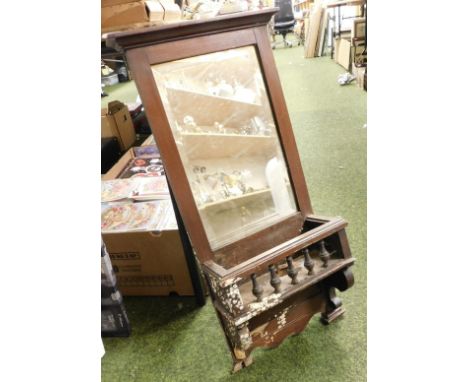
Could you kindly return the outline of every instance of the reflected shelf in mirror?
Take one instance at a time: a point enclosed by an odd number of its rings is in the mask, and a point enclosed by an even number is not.
[[[254,117],[266,115],[267,107],[261,104],[246,102],[239,100],[225,97],[215,96],[199,92],[176,88],[167,87],[166,88],[171,109],[174,114],[183,116],[188,113],[194,118],[198,125],[210,125],[217,121],[224,124],[226,120],[231,120],[234,116],[237,123],[246,123]]]
[[[223,157],[230,158],[238,158],[242,156],[250,156],[261,155],[267,157],[274,155],[276,151],[277,138],[273,136],[258,135],[225,134],[221,133],[180,133],[180,141],[186,149],[185,153],[189,159],[211,159]]]

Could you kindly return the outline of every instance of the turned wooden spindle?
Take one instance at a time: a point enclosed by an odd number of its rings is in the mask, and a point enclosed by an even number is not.
[[[321,240],[320,245],[320,249],[319,256],[322,261],[323,262],[322,267],[326,268],[328,266],[328,262],[331,256],[331,255],[327,250],[325,246],[325,242]]]
[[[315,264],[311,257],[310,256],[309,250],[308,248],[304,248],[302,251],[304,256],[304,266],[308,271],[308,275],[313,275],[314,264]]]
[[[276,294],[281,292],[280,283],[281,285],[281,280],[277,274],[275,265],[269,265],[269,269],[271,277],[270,283],[273,288],[274,288]]]
[[[298,275],[298,269],[294,267],[292,259],[292,256],[288,256],[286,260],[288,265],[287,272],[288,276],[292,279],[291,284],[293,284],[293,285],[298,283],[297,277]]]
[[[253,287],[252,290],[253,295],[256,297],[258,302],[260,302],[262,301],[263,293],[263,289],[258,283],[256,274],[252,274],[251,277]]]

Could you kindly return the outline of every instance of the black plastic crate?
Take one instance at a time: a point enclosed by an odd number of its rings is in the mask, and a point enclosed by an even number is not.
[[[106,283],[104,284],[112,286],[116,285],[116,278],[109,255],[105,246],[104,243],[101,243],[101,284]]]
[[[101,337],[128,337],[131,333],[131,329],[127,314],[124,306],[122,297],[118,291],[107,298],[101,298]]]
[[[130,335],[131,329],[127,314],[123,302],[122,296],[118,288],[115,274],[113,270],[109,255],[103,242],[101,242],[101,337],[126,337]]]
[[[120,293],[118,288],[116,284],[101,280],[101,299],[107,299],[111,298],[111,296],[116,294],[118,292]]]

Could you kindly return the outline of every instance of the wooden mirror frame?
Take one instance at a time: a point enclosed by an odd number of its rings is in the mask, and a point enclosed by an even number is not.
[[[185,22],[127,32],[112,34],[108,37],[108,44],[115,48],[124,50],[157,144],[160,150],[169,182],[172,188],[189,236],[201,262],[213,261],[220,256],[236,258],[235,266],[300,234],[305,220],[313,212],[298,152],[272,52],[266,26],[277,9],[272,8],[260,11],[239,13],[202,21]],[[280,141],[286,161],[298,210],[296,214],[269,227],[214,251],[210,247],[199,213],[189,185],[167,116],[161,112],[164,108],[151,69],[152,65],[245,46],[253,46],[256,51]]]
[[[271,8],[260,11],[239,13],[206,20],[185,22],[108,35],[108,46],[124,50],[164,164],[167,177],[192,245],[202,266],[219,321],[223,328],[233,361],[233,371],[237,371],[253,362],[251,352],[257,347],[275,347],[290,335],[301,332],[315,313],[322,313],[321,320],[326,325],[345,313],[340,300],[335,293],[335,288],[344,291],[353,285],[354,281],[350,266],[354,263],[345,231],[346,221],[341,218],[327,218],[314,216],[279,77],[276,69],[266,25],[278,8]],[[252,45],[256,52],[286,163],[298,212],[276,224],[214,251],[210,247],[160,95],[151,69],[151,65]],[[323,263],[315,272],[306,267],[306,255],[310,262],[309,250],[314,252],[314,261]],[[227,267],[221,266],[216,258],[222,255],[236,259]],[[280,289],[281,278],[298,277],[298,266],[302,266],[300,279],[293,280]],[[297,270],[285,274],[285,263]],[[270,294],[264,298],[257,287],[261,287]],[[327,252],[326,245],[332,249],[333,255]],[[257,302],[253,302],[252,295],[257,297]],[[277,273],[281,266],[283,274]],[[304,267],[310,270],[304,273]]]

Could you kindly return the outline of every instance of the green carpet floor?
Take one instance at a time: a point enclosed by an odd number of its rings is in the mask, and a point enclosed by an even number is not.
[[[192,298],[126,298],[125,302],[133,330],[131,338],[104,339],[106,354],[102,360],[102,381],[116,382],[143,381],[272,381],[357,382],[366,380],[366,226],[366,98],[366,93],[354,84],[342,87],[337,84],[337,76],[345,71],[329,58],[303,59],[303,47],[287,49],[279,48],[274,52],[315,213],[327,216],[341,215],[350,222],[347,231],[352,252],[357,261],[353,269],[355,285],[341,295],[346,312],[342,319],[326,327],[319,323],[318,316],[313,318],[303,333],[287,339],[276,349],[254,351],[254,364],[234,375],[230,375],[231,359],[223,334],[210,301],[202,308],[198,308]],[[134,102],[137,93],[132,83],[105,89],[110,95],[102,99],[104,105],[111,99]]]

